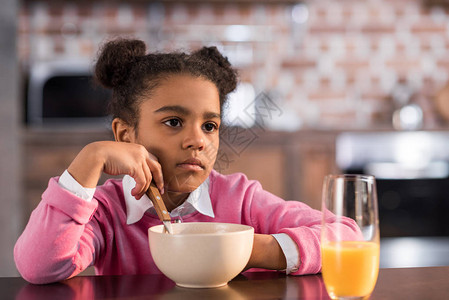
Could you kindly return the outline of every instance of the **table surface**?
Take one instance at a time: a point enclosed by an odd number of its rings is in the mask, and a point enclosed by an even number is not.
[[[41,299],[181,299],[230,299],[234,300],[245,299],[329,299],[325,289],[321,275],[289,276],[276,272],[241,273],[224,287],[211,289],[191,289],[178,287],[170,280],[162,275],[134,275],[112,276],[80,276],[58,283],[43,285],[34,285],[28,283],[20,277],[0,277],[0,287],[1,299],[24,299],[28,300]],[[381,269],[375,289],[370,298],[372,300],[380,299],[384,300],[393,299],[427,299],[431,300],[442,299],[449,299],[449,266],[444,267],[400,268]]]

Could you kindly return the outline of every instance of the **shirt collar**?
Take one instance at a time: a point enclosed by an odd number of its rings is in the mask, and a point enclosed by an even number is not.
[[[170,212],[171,217],[185,215],[194,211],[197,211],[204,215],[214,218],[214,214],[209,192],[209,185],[210,181],[208,177],[198,188],[192,191],[184,203]],[[153,208],[153,203],[146,194],[142,196],[140,200],[135,199],[135,197],[131,195],[131,191],[134,187],[136,183],[132,177],[128,175],[125,175],[122,180],[123,191],[126,205],[127,215],[127,224],[132,224],[140,220],[148,209]],[[190,207],[194,210],[189,209]]]

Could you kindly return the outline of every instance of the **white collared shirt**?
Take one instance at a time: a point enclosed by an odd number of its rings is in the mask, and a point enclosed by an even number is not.
[[[215,217],[212,206],[209,193],[209,178],[207,178],[198,188],[191,192],[187,199],[179,206],[169,212],[171,218],[180,219],[182,220],[182,216],[192,213],[196,211],[202,214],[213,218]],[[123,188],[127,211],[127,224],[132,224],[140,220],[146,211],[154,207],[152,202],[145,193],[141,198],[142,199],[137,200],[131,195],[131,191],[135,186],[136,183],[132,177],[125,175],[122,181]]]
[[[209,178],[207,178],[199,187],[190,194],[184,203],[172,210],[169,214],[172,219],[178,219],[182,220],[182,217],[193,212],[197,211],[202,214],[214,218],[215,216],[213,210],[209,192]],[[136,183],[132,177],[125,175],[122,180],[123,190],[126,204],[127,214],[127,224],[130,225],[140,220],[146,211],[155,212],[153,204],[146,194],[142,196],[138,201],[135,197],[131,195],[131,191],[134,187]],[[279,234],[272,234],[279,244],[286,258],[287,267],[286,274],[297,271],[299,264],[299,251],[295,242],[284,232]],[[59,185],[79,197],[87,201],[92,201],[96,188],[86,188],[79,184],[66,169],[59,179]]]

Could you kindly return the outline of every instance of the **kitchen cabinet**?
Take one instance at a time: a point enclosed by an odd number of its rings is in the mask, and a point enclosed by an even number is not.
[[[238,156],[234,155],[229,168],[222,171],[224,173],[243,172],[251,179],[259,180],[266,190],[287,200],[302,201],[314,208],[320,209],[321,201],[321,189],[323,177],[328,174],[338,172],[335,161],[335,139],[336,133],[321,131],[299,131],[294,133],[282,132],[259,132],[257,139]],[[225,147],[221,147],[226,151],[231,152]]]
[[[112,140],[112,134],[104,131],[58,131],[36,130],[25,130],[22,135],[23,155],[22,164],[23,184],[25,188],[24,197],[25,198],[24,211],[25,224],[32,210],[36,207],[40,200],[41,196],[47,185],[50,178],[61,175],[82,148],[88,143],[99,140]],[[106,180],[106,177],[101,180]]]

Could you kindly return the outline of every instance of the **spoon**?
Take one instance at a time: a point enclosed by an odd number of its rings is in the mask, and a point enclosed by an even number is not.
[[[171,222],[171,218],[168,212],[160,194],[158,189],[154,184],[153,182],[152,182],[147,192],[147,194],[153,203],[154,206],[157,214],[159,218],[162,222],[164,226],[166,232],[170,233],[168,234],[173,234],[173,232]]]

